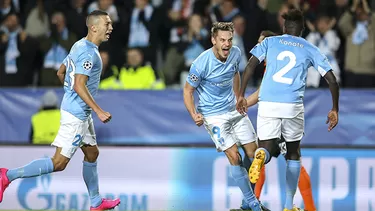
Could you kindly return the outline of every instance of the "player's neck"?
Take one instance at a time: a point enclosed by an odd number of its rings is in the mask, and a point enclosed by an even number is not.
[[[99,39],[95,39],[95,37],[93,35],[89,34],[84,38],[87,40],[93,43],[98,46],[102,43],[101,42]]]

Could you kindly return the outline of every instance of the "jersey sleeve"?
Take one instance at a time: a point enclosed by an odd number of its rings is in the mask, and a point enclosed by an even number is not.
[[[75,74],[81,74],[89,76],[91,75],[91,71],[93,67],[94,63],[94,53],[92,53],[85,51],[87,52],[82,52],[78,57],[78,58],[75,62],[74,67],[75,65]]]
[[[187,76],[187,80],[186,80],[189,84],[195,88],[197,88],[199,85],[201,81],[201,76],[200,72],[197,68],[195,64],[193,63],[190,68],[189,75]]]
[[[253,48],[250,52],[251,54],[257,58],[261,62],[265,59],[268,47],[269,39],[270,38],[266,38],[260,43],[259,43],[255,46]]]
[[[329,62],[327,57],[317,48],[316,47],[315,52],[312,52],[313,58],[312,64],[316,70],[320,73],[321,76],[324,76],[328,71],[332,70],[332,68]]]

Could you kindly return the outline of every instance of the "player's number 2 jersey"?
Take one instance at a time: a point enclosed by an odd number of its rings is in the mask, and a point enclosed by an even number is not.
[[[259,96],[259,101],[285,103],[302,103],[304,95],[307,72],[310,66],[314,66],[317,71],[323,76],[332,69],[326,56],[321,53],[319,49],[302,38],[289,35],[283,35],[281,36],[269,37],[254,47],[250,52],[250,53],[261,61],[265,59],[267,60],[267,64],[266,69],[261,86]]]

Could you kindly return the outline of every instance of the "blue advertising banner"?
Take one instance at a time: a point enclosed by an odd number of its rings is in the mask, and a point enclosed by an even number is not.
[[[97,136],[97,140],[101,144],[136,144],[157,145],[164,144],[168,145],[183,144],[209,145],[213,144],[208,134],[203,127],[197,128],[185,108],[181,90],[167,90],[163,91],[100,91],[96,99],[99,105],[105,110],[109,112],[114,116],[109,124],[102,124],[93,113]],[[375,92],[371,90],[341,90],[339,125],[331,132],[327,132],[326,116],[331,107],[331,98],[329,90],[306,90],[305,99],[305,136],[302,143],[307,146],[318,145],[368,145],[375,146]],[[0,143],[29,143],[29,137],[31,126],[31,116],[39,110],[41,97],[48,90],[44,89],[0,89]],[[257,105],[249,109],[248,115],[256,128]],[[57,96],[62,99],[63,89],[56,89]]]
[[[106,147],[102,147],[100,157],[98,161],[99,187],[102,197],[119,198],[123,201],[116,211],[152,211],[157,210],[184,211],[227,211],[231,208],[237,208],[241,205],[242,195],[232,178],[229,169],[229,163],[223,153],[217,153],[214,148],[188,148]],[[375,150],[331,149],[303,149],[302,154],[302,164],[310,175],[315,205],[318,211],[375,211]],[[79,152],[73,157],[65,171],[39,177],[15,180],[5,192],[4,200],[0,205],[0,210],[89,210],[90,202],[82,176],[82,163],[83,155]],[[271,161],[266,167],[266,179],[260,199],[268,207],[274,211],[282,210],[285,198],[285,161],[282,156]],[[1,147],[0,152],[0,166],[10,168],[18,167],[40,157],[52,155],[53,147]],[[298,189],[295,198],[296,206],[303,207],[302,197]]]

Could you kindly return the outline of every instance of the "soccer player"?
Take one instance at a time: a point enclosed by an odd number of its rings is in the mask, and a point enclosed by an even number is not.
[[[113,29],[111,20],[107,13],[102,11],[97,10],[90,13],[85,21],[88,28],[88,33],[86,37],[76,42],[72,47],[68,55],[61,66],[57,74],[64,85],[64,89],[65,93],[62,101],[61,110],[61,124],[57,135],[52,145],[56,147],[56,152],[52,158],[43,158],[33,161],[25,166],[14,169],[0,168],[0,202],[2,201],[4,192],[10,183],[16,179],[34,177],[54,172],[63,171],[78,148],[81,148],[84,154],[83,169],[83,178],[87,187],[91,204],[90,210],[94,211],[99,210],[105,210],[114,208],[120,203],[120,199],[110,200],[101,198],[99,191],[97,167],[97,158],[99,154],[91,111],[93,110],[102,122],[107,124],[111,119],[111,114],[102,110],[92,97],[97,93],[102,67],[102,62],[98,50],[98,46],[103,42],[108,40]]]
[[[315,208],[311,184],[310,177],[303,165],[301,163],[301,168],[300,175],[298,183],[298,187],[302,196],[304,204],[304,209],[307,211],[316,211],[316,206]],[[265,165],[261,170],[260,176],[257,182],[255,187],[254,192],[257,198],[260,199],[261,192],[265,181],[266,176],[265,171]],[[277,158],[281,154],[285,159],[286,151],[286,145],[285,140],[282,136],[281,139],[278,139],[278,146],[275,146],[277,150],[275,150],[272,156]],[[250,107],[258,103],[259,95],[259,89],[251,95],[246,98],[247,103],[247,107]],[[273,36],[278,35],[270,31],[263,31],[260,36],[258,40],[259,43],[263,41],[265,37]],[[248,158],[244,155],[244,165],[246,169],[250,169],[250,163],[246,162]]]
[[[296,211],[300,209],[293,206],[293,199],[296,191],[301,168],[300,157],[300,140],[302,139],[304,131],[304,113],[303,100],[306,78],[308,67],[313,66],[327,80],[332,97],[333,106],[327,117],[328,131],[330,131],[338,124],[338,115],[339,107],[338,103],[339,95],[339,87],[327,58],[319,50],[319,49],[300,37],[304,28],[304,18],[301,11],[292,9],[282,16],[285,20],[283,29],[284,35],[269,37],[265,39],[251,50],[252,57],[250,58],[244,73],[239,97],[235,108],[241,113],[245,113],[247,109],[247,104],[244,94],[246,89],[246,85],[256,66],[265,59],[267,59],[267,66],[259,92],[259,101],[257,123],[257,130],[259,138],[259,147],[256,151],[253,162],[249,171],[250,182],[255,183],[258,181],[262,167],[269,162],[274,151],[277,145],[276,142],[281,136],[285,138],[287,151],[285,157],[287,161],[286,174],[286,199],[284,207],[284,211]]]
[[[184,102],[187,109],[195,123],[198,126],[204,125],[216,146],[217,150],[226,154],[230,164],[230,170],[233,178],[243,193],[246,204],[241,207],[245,210],[260,211],[264,210],[259,202],[256,198],[251,187],[246,169],[242,165],[242,160],[237,145],[237,141],[243,146],[244,150],[248,157],[252,158],[257,146],[255,142],[257,138],[252,124],[247,116],[241,114],[235,109],[236,99],[239,93],[240,79],[238,68],[241,56],[241,52],[239,48],[235,46],[232,47],[233,31],[233,23],[227,22],[219,22],[213,24],[211,31],[211,39],[213,47],[200,54],[192,64],[183,90]],[[197,110],[195,107],[193,94],[196,89],[199,98],[199,102]]]

